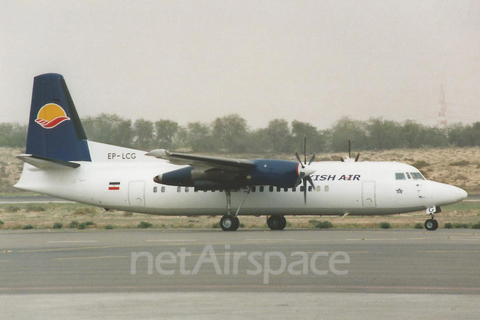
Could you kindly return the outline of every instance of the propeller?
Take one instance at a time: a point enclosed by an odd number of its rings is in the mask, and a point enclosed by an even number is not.
[[[302,169],[298,171],[298,176],[296,185],[299,185],[303,180],[304,202],[306,205],[307,189],[307,181],[309,182],[313,189],[314,188],[315,188],[313,181],[311,177],[311,175],[316,171],[311,167],[310,166],[311,164],[315,158],[315,154],[312,155],[308,163],[307,164],[306,143],[306,136],[304,136],[304,162],[302,163],[301,159],[297,151],[295,154],[298,161]]]
[[[360,154],[360,153],[357,154],[354,160],[351,157],[351,141],[349,138],[348,143],[348,157],[342,158],[339,159],[343,162],[357,162],[359,160]]]

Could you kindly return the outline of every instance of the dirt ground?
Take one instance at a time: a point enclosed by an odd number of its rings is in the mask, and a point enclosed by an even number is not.
[[[52,229],[55,223],[62,224],[61,229],[69,229],[72,222],[78,222],[71,227],[76,230],[79,224],[86,223],[86,228],[104,228],[108,226],[112,228],[136,228],[142,222],[151,223],[153,228],[219,228],[220,216],[156,216],[117,211],[112,210],[107,212],[102,209],[79,204],[38,204],[0,205],[0,229],[19,229],[32,227],[38,229]],[[412,213],[388,216],[348,216],[344,218],[337,216],[287,216],[287,228],[315,228],[319,222],[327,221],[331,222],[334,228],[346,229],[353,228],[378,228],[381,222],[388,222],[392,228],[412,228],[421,226],[428,217],[423,211]],[[456,227],[472,226],[480,222],[480,202],[464,202],[442,208],[443,212],[436,216],[441,228],[447,223],[451,223]],[[263,228],[267,229],[265,217],[239,216],[242,228]]]

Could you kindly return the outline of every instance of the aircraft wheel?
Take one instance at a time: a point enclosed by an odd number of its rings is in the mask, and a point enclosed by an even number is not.
[[[273,215],[268,218],[267,223],[268,227],[272,230],[282,230],[285,228],[286,224],[286,220],[284,217],[284,216],[277,215]]]
[[[283,230],[286,226],[287,222],[285,217],[284,216],[280,216],[281,220],[281,225],[279,230]]]
[[[436,220],[432,219],[427,219],[425,222],[425,229],[429,231],[433,231],[437,229],[438,227],[438,222]]]
[[[223,231],[236,231],[238,228],[240,223],[238,218],[231,215],[225,215],[221,218],[220,223],[220,225]]]

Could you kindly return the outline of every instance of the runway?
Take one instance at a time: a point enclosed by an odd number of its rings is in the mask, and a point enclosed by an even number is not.
[[[0,231],[0,314],[9,314],[18,299],[29,302],[23,311],[28,318],[28,311],[61,301],[65,305],[72,305],[71,311],[75,310],[75,301],[87,306],[86,310],[95,311],[88,318],[120,314],[128,315],[124,308],[127,304],[138,311],[155,310],[160,314],[174,318],[186,318],[189,314],[194,318],[219,318],[225,312],[237,310],[237,318],[252,317],[249,312],[256,308],[270,310],[269,316],[276,318],[301,314],[307,317],[321,310],[338,318],[360,317],[354,313],[340,313],[345,308],[355,306],[361,309],[368,305],[365,315],[394,317],[396,309],[400,319],[407,309],[426,319],[427,309],[435,319],[456,317],[477,319],[480,302],[480,235],[473,230],[440,229],[434,232],[417,230],[287,230],[280,232],[261,230],[240,230],[236,232],[223,232],[219,230],[122,230]],[[181,315],[177,314],[160,302],[177,307]],[[110,306],[107,313],[98,301]],[[125,303],[134,298],[137,304]],[[391,306],[382,312],[385,304]],[[58,317],[65,316],[66,309]],[[51,319],[55,314],[48,314]]]

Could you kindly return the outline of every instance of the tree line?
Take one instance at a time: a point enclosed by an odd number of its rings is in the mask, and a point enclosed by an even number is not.
[[[290,153],[303,150],[303,136],[307,136],[308,152],[336,152],[347,151],[346,142],[350,139],[355,150],[380,150],[402,148],[418,148],[431,147],[440,148],[457,146],[462,147],[480,146],[480,122],[469,124],[458,123],[447,127],[437,127],[425,126],[410,120],[401,123],[381,118],[372,118],[366,121],[354,120],[348,117],[341,118],[330,129],[320,130],[309,123],[295,120],[290,123],[283,119],[272,119],[266,128],[254,129],[249,128],[247,121],[237,114],[233,114],[217,118],[210,123],[194,122],[182,126],[172,120],[161,120],[155,121],[140,119],[133,122],[129,119],[125,119],[115,114],[101,114],[97,116],[82,119],[83,125],[89,140],[144,150],[162,148],[174,150],[185,149],[197,152],[254,153],[258,154],[273,153]],[[0,123],[0,147],[24,147],[27,133],[27,126],[16,123]]]

